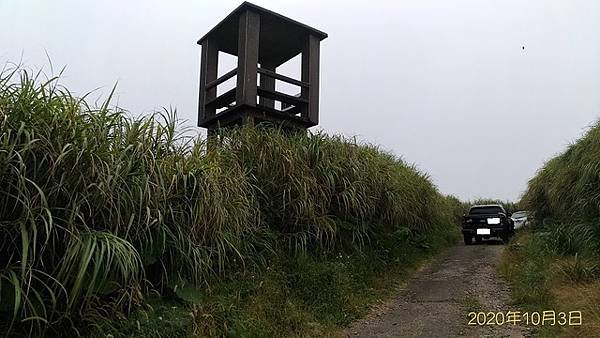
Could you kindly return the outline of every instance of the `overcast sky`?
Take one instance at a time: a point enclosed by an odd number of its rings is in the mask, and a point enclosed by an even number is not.
[[[321,44],[321,69],[320,128],[329,133],[340,133],[378,144],[429,173],[442,192],[468,199],[479,197],[517,199],[530,179],[544,162],[578,137],[600,114],[600,1],[539,1],[426,0],[392,1],[254,0],[255,3],[326,32],[330,36]],[[21,62],[30,67],[48,69],[47,51],[55,69],[67,66],[63,83],[80,95],[99,88],[95,93],[106,95],[117,81],[118,104],[136,114],[143,114],[161,107],[176,107],[180,117],[196,124],[200,48],[195,41],[239,5],[242,1],[162,1],[0,0],[0,63]],[[294,75],[296,67],[293,63],[284,72]]]

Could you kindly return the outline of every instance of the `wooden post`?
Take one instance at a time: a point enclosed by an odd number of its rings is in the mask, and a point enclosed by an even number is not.
[[[308,37],[303,46],[302,53],[301,80],[309,84],[309,88],[302,88],[301,93],[302,98],[308,99],[308,104],[306,108],[302,109],[301,114],[302,117],[307,118],[313,123],[318,124],[319,106],[319,64],[320,40],[315,36],[311,34]]]
[[[259,44],[260,20],[259,14],[251,10],[247,10],[240,15],[239,23],[238,46],[238,58],[236,100],[236,105],[245,104],[253,107],[256,106],[257,88],[257,75]]]
[[[212,128],[208,128],[207,133],[207,151],[210,151],[215,149],[219,142],[217,129],[213,127]]]
[[[260,77],[260,86],[271,91],[275,91],[275,86],[276,82],[275,78],[261,74]],[[274,108],[275,101],[271,99],[260,97],[259,100],[259,104],[270,108]],[[266,64],[261,64],[261,68],[263,68],[271,71],[276,72],[276,68],[274,65]]]
[[[198,117],[199,122],[216,115],[216,109],[206,109],[206,102],[216,97],[217,92],[216,87],[206,90],[206,84],[216,79],[218,72],[218,48],[216,42],[211,39],[205,39],[202,44],[200,72],[199,100]]]

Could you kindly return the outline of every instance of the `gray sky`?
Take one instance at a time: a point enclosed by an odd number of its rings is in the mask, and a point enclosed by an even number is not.
[[[330,133],[341,133],[379,144],[429,173],[442,192],[454,194],[464,199],[479,197],[517,199],[536,170],[547,160],[579,136],[600,115],[600,1],[537,1],[427,0],[393,1],[255,0],[257,4],[327,32],[329,36],[321,45],[321,128]],[[106,95],[118,80],[118,104],[138,115],[165,106],[176,107],[180,116],[195,126],[196,120],[200,46],[196,46],[196,40],[239,5],[241,1],[152,1],[0,0],[0,63],[21,61],[30,67],[48,66],[45,50],[50,56],[55,69],[68,66],[62,83],[80,94],[99,88],[96,93]],[[283,72],[294,75],[297,65],[293,64]]]

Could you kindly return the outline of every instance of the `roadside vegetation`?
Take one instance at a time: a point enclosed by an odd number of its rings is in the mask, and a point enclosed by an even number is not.
[[[323,133],[287,135],[275,129],[240,129],[220,136],[215,147],[207,147],[204,139],[190,137],[170,111],[135,118],[110,103],[110,99],[99,105],[91,105],[83,98],[75,97],[55,79],[18,69],[0,74],[0,333],[17,336],[134,336],[145,337],[228,336],[309,336],[330,334],[368,311],[369,306],[386,295],[425,258],[458,240],[458,201],[441,195],[425,174],[403,160],[370,145]]]
[[[468,202],[466,212],[472,205],[476,205],[497,204],[502,205],[506,211],[506,212],[511,213],[513,213],[520,210],[520,206],[517,203],[507,200],[504,201],[499,199],[481,198],[480,198],[470,202]]]
[[[554,309],[558,311],[581,311],[583,315],[583,326],[545,327],[540,329],[538,333],[543,336],[600,336],[600,155],[600,125],[596,124],[579,140],[568,147],[566,151],[547,162],[529,183],[528,188],[521,201],[524,208],[532,212],[535,220],[528,228],[514,238],[505,254],[502,271],[513,284],[513,293],[515,302],[532,311],[538,311]]]
[[[517,211],[521,210],[519,204],[508,200],[504,201],[499,199],[485,198],[478,198],[471,201],[462,201],[454,196],[450,195],[445,198],[452,204],[452,210],[457,223],[461,224],[463,220],[463,215],[467,214],[470,208],[475,205],[498,204],[503,206],[505,210],[509,213],[513,213]]]

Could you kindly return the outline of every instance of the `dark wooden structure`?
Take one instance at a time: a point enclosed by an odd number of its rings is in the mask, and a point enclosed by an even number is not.
[[[210,134],[218,128],[238,125],[271,122],[290,128],[307,128],[318,124],[319,84],[319,57],[320,41],[327,37],[326,33],[245,1],[197,42],[202,46],[200,76],[198,126],[207,128]],[[301,79],[294,79],[277,73],[276,68],[299,54],[301,54]],[[238,57],[237,68],[217,78],[218,58],[219,50]],[[299,87],[299,95],[290,95],[277,91],[275,86],[277,80]],[[236,87],[217,96],[217,86],[234,77],[237,76]],[[276,100],[280,103],[276,109]]]

